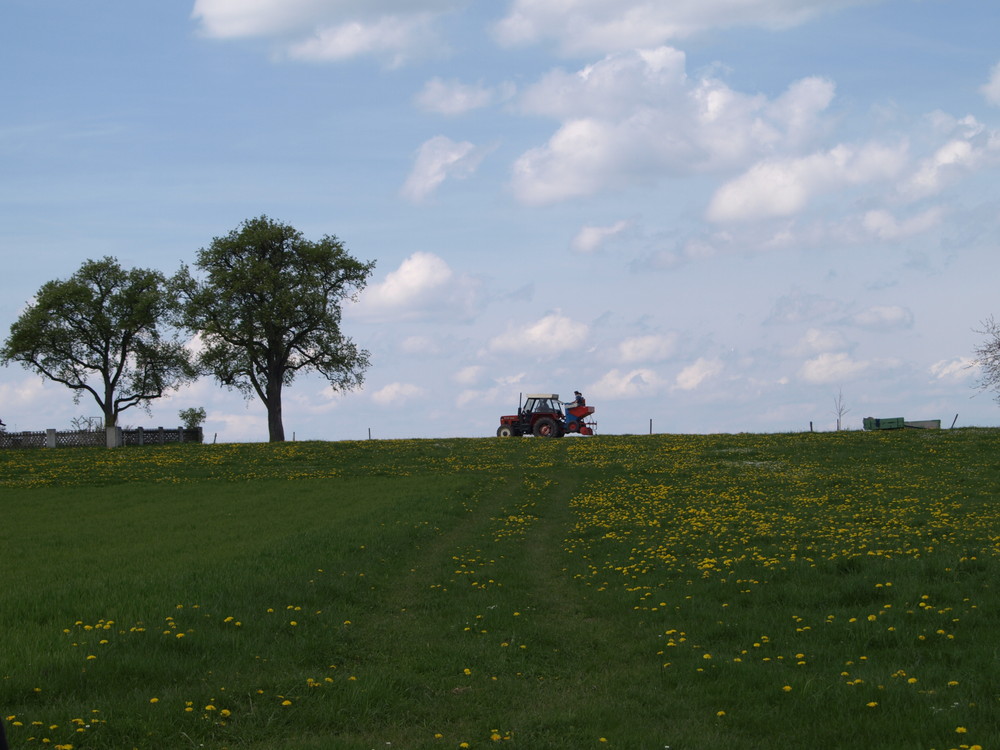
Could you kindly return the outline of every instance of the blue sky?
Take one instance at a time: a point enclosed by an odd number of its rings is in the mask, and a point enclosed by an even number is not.
[[[301,377],[285,392],[285,434],[304,440],[491,435],[522,392],[584,392],[604,433],[681,432],[793,431],[834,427],[834,399],[842,392],[851,429],[867,415],[996,426],[1000,405],[974,389],[976,371],[968,366],[981,320],[1000,313],[996,289],[1000,255],[1000,4],[971,0],[713,0],[661,3],[626,0],[201,0],[167,3],[8,0],[0,33],[0,241],[0,330],[4,335],[44,281],[68,277],[87,259],[112,255],[125,265],[175,270],[213,240],[261,213],[293,225],[312,238],[336,233],[355,256],[378,264],[363,298],[345,309],[344,330],[373,355],[364,390],[333,394],[318,377]],[[180,408],[205,406],[208,433],[222,441],[266,440],[265,409],[205,380],[153,404],[153,413],[126,412],[124,424],[173,426]],[[66,428],[73,417],[98,414],[97,406],[14,365],[0,370],[0,415],[11,429]]]

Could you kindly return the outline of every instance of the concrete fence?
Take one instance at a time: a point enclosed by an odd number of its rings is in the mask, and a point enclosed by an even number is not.
[[[163,445],[173,443],[202,443],[204,439],[202,427],[192,429],[178,428],[146,428],[125,429],[118,427],[111,427],[103,431],[59,431],[51,428],[44,431],[0,432],[0,448],[46,448],[69,447],[106,447],[110,448],[130,446]]]

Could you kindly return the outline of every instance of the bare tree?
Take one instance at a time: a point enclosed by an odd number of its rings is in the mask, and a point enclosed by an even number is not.
[[[970,366],[978,366],[980,370],[980,377],[975,386],[984,391],[991,390],[996,392],[995,400],[1000,404],[1000,324],[991,316],[981,323],[982,329],[974,329],[975,332],[985,336],[985,340],[974,349],[974,356]]]
[[[842,391],[840,388],[837,395],[834,400],[835,407],[834,412],[837,418],[837,431],[842,430],[842,418],[851,410],[846,407]]]

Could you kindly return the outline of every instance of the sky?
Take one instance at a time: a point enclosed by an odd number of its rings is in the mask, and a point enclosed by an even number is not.
[[[4,337],[44,282],[70,277],[86,260],[112,256],[123,265],[174,272],[217,238],[260,214],[291,225],[311,240],[336,234],[354,256],[377,265],[361,298],[344,306],[343,331],[372,355],[362,390],[333,392],[319,375],[301,376],[284,392],[284,426],[290,440],[331,440],[491,436],[522,394],[584,392],[602,434],[784,432],[834,429],[838,396],[844,404],[843,427],[860,430],[864,416],[941,420],[943,426],[1000,425],[1000,405],[976,388],[977,370],[970,366],[981,322],[1000,311],[1000,3],[964,0],[193,0],[147,4],[126,0],[6,0],[0,30],[0,336]],[[208,441],[266,441],[265,407],[205,378],[120,419],[128,426],[177,426],[181,408],[205,407]],[[0,368],[0,415],[9,430],[68,429],[73,418],[100,414],[97,404],[16,365]]]

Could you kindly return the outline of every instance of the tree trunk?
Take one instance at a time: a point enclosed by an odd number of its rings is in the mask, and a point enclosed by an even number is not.
[[[283,442],[285,439],[282,416],[282,404],[281,400],[282,383],[280,377],[271,377],[267,384],[267,391],[268,395],[267,402],[269,442]]]

